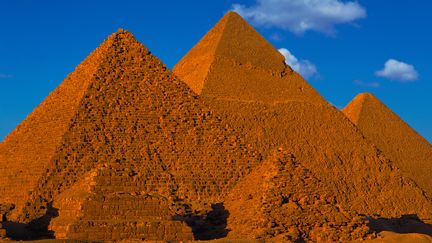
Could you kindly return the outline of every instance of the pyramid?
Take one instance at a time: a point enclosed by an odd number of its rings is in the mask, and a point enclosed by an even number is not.
[[[358,95],[342,110],[351,121],[359,128],[366,138],[373,142],[381,150],[408,176],[414,180],[418,185],[426,191],[429,196],[432,196],[432,145],[428,142],[372,94],[368,93],[364,93]]]
[[[39,179],[44,172],[57,148],[61,145],[63,136],[68,129],[75,114],[77,113],[80,102],[89,86],[93,76],[103,58],[104,54],[111,44],[106,42],[97,49],[68,76],[57,89],[52,92],[25,120],[18,125],[12,133],[8,135],[0,145],[0,203],[13,203],[18,208],[22,207],[25,200],[29,193],[36,185]]]
[[[99,198],[107,190],[110,195],[122,194],[138,195],[138,202],[145,203],[148,197],[151,203],[159,197],[161,206],[174,202],[203,212],[213,204],[221,201],[237,181],[262,159],[260,155],[252,150],[242,137],[202,102],[184,83],[180,81],[155,57],[127,31],[121,30],[112,35],[77,68],[28,118],[2,143],[0,169],[12,161],[16,162],[15,179],[9,178],[0,184],[0,189],[13,195],[0,194],[0,200],[13,203],[17,206],[10,218],[22,222],[36,222],[47,225],[52,219],[54,230],[56,225],[51,217],[53,207],[57,206],[59,217],[67,214],[68,207],[55,199],[58,198],[77,198],[83,201],[77,204],[84,206],[79,209],[87,216],[85,205],[91,202],[94,210],[101,209],[106,201]],[[64,119],[63,130],[58,129],[58,137],[45,137],[31,129],[48,130],[52,123],[42,124],[45,118],[53,117],[65,107],[55,107],[74,95],[80,95],[66,111],[74,114]],[[83,197],[63,193],[72,187],[93,170],[97,174],[95,187],[89,191],[78,186],[73,192],[93,196]],[[64,227],[82,227],[85,223],[92,222],[92,218],[79,218],[72,220],[57,221],[57,229],[62,229],[63,235],[74,234],[74,231],[64,231]],[[40,153],[24,153],[32,150],[31,143],[52,145],[51,149]],[[152,218],[164,215],[163,221],[167,222],[168,214],[173,212],[167,209],[157,209]],[[22,193],[13,192],[14,182],[22,180]],[[123,180],[121,174],[136,175],[133,180]],[[107,202],[107,209],[120,207]],[[126,211],[128,203],[134,204],[130,199],[121,208]],[[36,162],[43,168],[33,171]],[[72,94],[78,86],[83,90]],[[129,223],[136,225],[133,217]],[[45,109],[44,104],[52,105]],[[155,233],[164,234],[162,230]]]
[[[281,146],[295,154],[297,159],[321,181],[335,192],[337,200],[344,208],[366,215],[380,214],[385,217],[398,217],[403,214],[417,214],[426,218],[430,217],[432,211],[431,201],[411,179],[403,176],[400,170],[391,162],[374,145],[367,141],[355,126],[346,118],[344,114],[331,105],[298,74],[283,63],[283,59],[274,48],[237,14],[230,12],[224,16],[174,68],[173,72],[199,93],[202,100],[217,112],[237,130],[243,131],[247,142],[255,145],[264,156],[269,156],[269,152]]]
[[[259,100],[275,103],[308,99],[312,102],[316,100],[323,101],[317,92],[289,67],[284,64],[284,57],[265,40],[262,36],[237,14],[233,12],[229,12],[176,64],[173,71],[195,91],[203,97],[231,100],[254,101]],[[289,76],[290,82],[285,82]],[[232,77],[236,77],[234,81]]]
[[[298,162],[293,155],[281,149],[273,154],[268,160],[253,170],[253,172],[236,185],[227,198],[225,204],[230,214],[228,225],[231,231],[229,237],[237,238],[297,242],[301,240],[317,242],[323,241],[328,242],[344,242],[363,239],[367,237],[369,229],[359,215],[343,209],[338,203],[332,190],[328,188],[308,170]]]

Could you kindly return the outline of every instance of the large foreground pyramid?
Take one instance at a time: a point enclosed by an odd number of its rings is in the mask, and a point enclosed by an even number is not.
[[[275,148],[282,147],[293,153],[296,157],[313,175],[334,192],[338,201],[344,208],[366,215],[378,214],[387,217],[397,217],[403,214],[416,214],[429,218],[432,214],[431,201],[424,194],[421,188],[417,187],[412,179],[403,176],[399,168],[392,163],[388,158],[373,145],[367,141],[355,126],[342,113],[327,102],[299,75],[284,63],[283,58],[267,41],[236,13],[230,12],[224,16],[174,68],[173,72],[188,84],[211,107],[217,111],[238,130],[243,132],[249,142],[259,147],[261,152],[266,155]]]
[[[9,219],[36,224],[49,224],[57,208],[59,217],[52,222],[50,228],[58,230],[57,237],[79,238],[84,228],[90,240],[133,238],[172,240],[190,239],[190,235],[185,237],[184,223],[172,221],[173,216],[184,216],[185,207],[205,213],[213,204],[221,201],[229,189],[260,160],[259,154],[253,152],[243,139],[201,102],[187,86],[172,75],[169,70],[127,31],[121,30],[111,36],[85,60],[77,68],[72,74],[5,139],[0,148],[0,181],[0,202],[16,204]],[[127,232],[131,234],[118,236],[118,232]],[[133,215],[126,214],[124,210],[131,210]],[[143,227],[153,232],[142,232]],[[82,180],[91,181],[91,188],[88,183]],[[149,228],[148,224],[156,225]]]
[[[357,96],[342,110],[346,115],[361,131],[365,136],[368,139],[378,146],[389,158],[421,187],[426,191],[429,196],[432,196],[432,145],[428,142],[372,94],[368,93],[364,93]]]

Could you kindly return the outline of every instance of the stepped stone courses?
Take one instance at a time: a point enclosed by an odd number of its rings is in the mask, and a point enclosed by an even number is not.
[[[116,165],[115,168],[104,166],[91,172],[71,188],[62,193],[56,201],[53,206],[60,209],[59,216],[53,219],[49,228],[54,232],[56,238],[65,239],[94,240],[114,240],[135,239],[158,240],[194,240],[192,230],[183,222],[172,220],[172,215],[176,214],[174,202],[170,202],[168,198],[158,195],[154,196],[138,190],[146,187],[148,176],[140,176],[140,171],[118,170],[122,168],[130,168],[123,165]],[[152,172],[147,170],[147,174]]]
[[[364,93],[357,96],[342,110],[351,121],[359,128],[366,138],[372,142],[388,156],[404,173],[415,181],[421,188],[425,190],[429,197],[432,197],[432,145],[422,137],[372,94]]]
[[[259,163],[261,159],[240,136],[203,104],[187,86],[172,75],[168,69],[128,32],[121,30],[108,38],[90,57],[99,56],[97,66],[88,83],[73,117],[59,144],[39,177],[28,198],[23,196],[21,200],[27,201],[23,209],[17,210],[16,215],[21,222],[28,222],[41,219],[40,224],[49,223],[50,204],[60,194],[89,172],[103,164],[106,168],[97,171],[98,175],[95,179],[97,184],[92,191],[95,195],[84,198],[79,207],[85,217],[79,217],[71,221],[63,210],[69,210],[67,202],[58,202],[60,219],[52,223],[52,228],[61,229],[61,218],[71,222],[69,229],[59,233],[59,235],[76,237],[76,232],[85,227],[87,232],[110,229],[116,221],[109,222],[103,227],[89,222],[107,213],[122,213],[115,210],[117,203],[122,203],[114,196],[120,193],[140,195],[134,200],[125,200],[123,207],[137,203],[137,210],[146,210],[147,197],[150,204],[155,204],[155,198],[161,198],[160,207],[176,201],[204,211],[214,203],[222,201],[228,190],[243,176],[249,173],[253,166]],[[180,233],[170,232],[173,241],[182,239],[184,231],[182,224],[168,220],[169,216],[175,216],[174,212],[162,208],[156,207],[148,216],[155,219],[164,214],[163,222],[178,226],[170,227],[159,222],[153,235],[167,235],[166,229],[174,230],[178,229]],[[154,219],[147,221],[132,218],[121,226],[145,222],[158,222]],[[95,239],[111,239],[108,235],[88,234]],[[141,238],[143,232],[136,228],[134,237]],[[106,200],[99,198],[106,193],[115,195]],[[91,213],[85,210],[99,209],[105,204],[106,209]],[[16,199],[17,206],[23,202]],[[63,200],[69,201],[68,197],[64,195]],[[9,149],[6,142],[3,149]],[[23,173],[31,173],[22,168]],[[123,177],[131,173],[133,177]]]
[[[230,230],[230,237],[269,240],[279,240],[297,242],[301,240],[333,242],[339,241],[343,242],[365,238],[369,234],[369,229],[359,215],[341,208],[336,199],[334,192],[319,180],[308,170],[297,161],[293,155],[280,149],[276,153],[235,186],[227,198],[225,204],[230,214],[228,221],[228,226]]]
[[[83,62],[60,84],[58,88],[51,93],[24,121],[20,123],[14,131],[6,137],[4,141],[0,143],[0,188],[0,203],[10,203],[15,204],[17,209],[22,208],[29,194],[36,186],[39,180],[52,160],[53,155],[62,142],[63,136],[68,129],[77,111],[79,104],[95,73],[99,63],[103,57],[103,52],[110,43],[106,43],[95,51]]]
[[[398,168],[375,147],[367,141],[354,125],[338,110],[325,101],[306,81],[284,64],[281,56],[250,26],[238,14],[230,12],[187,54],[174,68],[173,72],[193,88],[198,84],[202,87],[199,95],[209,106],[217,111],[231,124],[245,135],[246,140],[258,147],[260,152],[265,156],[274,149],[281,146],[287,148],[320,180],[335,192],[339,203],[348,210],[353,210],[366,215],[379,214],[385,217],[398,217],[403,214],[417,214],[428,219],[432,214],[431,200],[424,196],[423,192],[410,178],[404,177]],[[236,50],[249,49],[240,56]],[[233,40],[229,33],[237,33]],[[201,53],[206,53],[204,62]],[[264,63],[253,60],[266,60]],[[189,74],[191,70],[196,70],[193,74]]]
[[[383,217],[398,217],[403,214],[415,214],[427,218],[432,216],[431,200],[405,170],[370,143],[350,120],[324,100],[303,78],[284,63],[283,56],[237,14],[230,12],[174,67],[174,75],[127,31],[121,30],[111,35],[72,72],[0,145],[0,197],[0,204],[7,204],[7,219],[50,230],[57,239],[100,241],[138,240],[177,241],[220,237],[285,241],[350,241],[373,237],[362,215],[379,215]]]

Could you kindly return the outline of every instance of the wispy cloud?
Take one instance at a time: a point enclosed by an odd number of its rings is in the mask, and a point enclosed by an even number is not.
[[[383,69],[376,72],[375,71],[376,76],[386,78],[394,81],[405,82],[410,82],[418,80],[419,75],[413,65],[408,64],[404,62],[393,59],[389,59],[384,65]]]
[[[290,66],[290,67],[301,75],[306,79],[318,76],[318,72],[316,66],[308,60],[300,60],[293,55],[289,50],[285,48],[280,48],[279,51],[285,58],[285,60],[286,64]]]
[[[340,24],[351,23],[356,20],[366,17],[366,9],[356,1],[352,1],[344,2],[340,0],[257,0],[255,5],[249,6],[241,4],[233,4],[232,9],[241,15],[253,24],[258,26],[269,27],[275,27],[290,31],[297,34],[302,34],[309,30],[313,30],[329,34],[334,33],[336,25]]]
[[[375,88],[379,88],[380,87],[380,83],[376,82],[365,82],[361,80],[354,80],[353,82],[357,85],[365,87]]]
[[[14,77],[12,76],[14,75],[6,74],[1,74],[0,72],[0,79],[5,79]]]

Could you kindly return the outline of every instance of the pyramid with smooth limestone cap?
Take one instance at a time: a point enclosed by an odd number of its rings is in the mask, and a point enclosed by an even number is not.
[[[245,135],[248,142],[257,146],[262,154],[267,155],[275,148],[283,147],[292,152],[314,175],[335,192],[338,200],[346,209],[353,210],[366,215],[378,214],[388,217],[397,217],[403,214],[416,213],[424,217],[430,217],[432,206],[430,201],[410,178],[404,177],[398,168],[393,165],[377,148],[367,141],[354,125],[338,110],[327,102],[299,75],[283,63],[283,57],[244,20],[237,13],[229,12],[174,67],[173,72],[199,93],[201,98],[211,107],[223,115],[228,122]]]
[[[366,138],[375,144],[395,163],[404,173],[415,181],[417,185],[424,189],[429,196],[432,196],[432,145],[428,142],[378,99],[372,94],[368,93],[364,93],[358,95],[342,110],[351,121],[359,128]]]
[[[220,99],[250,101],[283,102],[296,100],[323,101],[317,92],[296,73],[289,67],[285,65],[283,56],[266,41],[261,35],[236,13],[229,12],[174,66],[173,72],[183,79],[192,89],[203,97]]]
[[[13,219],[40,225],[48,224],[53,216],[52,203],[57,198],[64,200],[57,202],[59,218],[53,221],[51,228],[60,229],[59,236],[74,237],[79,230],[85,229],[89,240],[136,238],[151,239],[174,240],[187,239],[165,229],[164,224],[175,225],[171,230],[177,229],[184,233],[181,223],[167,220],[178,214],[178,205],[183,205],[203,211],[220,201],[237,180],[259,162],[259,155],[250,150],[241,137],[204,105],[186,85],[180,81],[155,57],[127,31],[121,30],[111,36],[76,69],[57,90],[18,127],[2,144],[2,159],[0,168],[6,168],[6,164],[13,160],[21,168],[16,170],[15,180],[32,177],[31,183],[24,183],[26,192],[10,196],[1,195],[0,199],[17,205],[13,213]],[[50,123],[44,124],[45,119],[55,117],[57,110],[74,114],[61,120],[64,124],[53,139],[39,135],[32,138],[42,141],[34,141],[25,133],[33,127],[49,130]],[[91,171],[95,186],[89,188],[75,187],[71,192],[61,195]],[[49,150],[40,152],[46,157],[39,156],[35,153],[25,154],[26,151],[32,151],[31,142],[40,143],[45,142],[51,146]],[[76,214],[86,217],[70,218],[66,212],[71,199],[79,204]],[[75,103],[68,104],[75,107],[65,111],[63,107],[54,106],[74,95]],[[14,188],[13,179],[0,182],[0,189],[7,190]],[[141,232],[144,228],[138,225],[155,222],[154,232]],[[132,234],[113,235],[116,231],[111,229],[121,227]],[[40,164],[37,173],[24,166],[32,163]],[[132,209],[137,215],[124,214],[124,210]],[[108,236],[100,232],[113,232]],[[120,215],[129,216],[128,221]],[[52,105],[45,109],[44,104]],[[175,208],[171,211],[167,206]],[[73,93],[79,86],[80,90]]]

